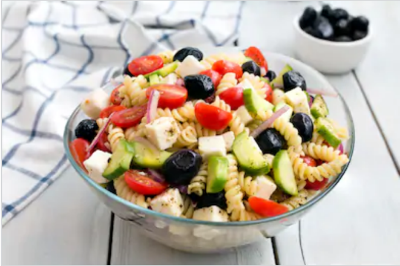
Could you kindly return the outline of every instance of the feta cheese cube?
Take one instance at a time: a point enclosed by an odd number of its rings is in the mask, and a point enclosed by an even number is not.
[[[248,79],[244,79],[236,86],[243,87],[241,88],[246,89],[251,88],[249,89],[255,90],[253,86],[250,81],[246,80]]]
[[[95,119],[99,118],[100,113],[105,107],[109,106],[110,102],[109,100],[110,96],[102,89],[100,88],[93,91],[85,98],[81,104],[81,108],[85,114],[89,117],[93,119]]]
[[[188,56],[187,56],[177,68],[175,72],[180,76],[183,78],[189,75],[194,75],[198,74],[202,71],[206,69],[194,56],[190,55]]]
[[[228,214],[217,206],[213,205],[213,206],[208,207],[195,210],[193,214],[193,219],[196,220],[206,221],[221,222],[227,222],[228,220]]]
[[[297,87],[297,88],[285,93],[285,98],[286,103],[293,107],[294,112],[296,113],[301,112],[310,115],[310,111],[308,99],[305,93],[301,88]]]
[[[228,132],[227,132],[223,134],[222,135],[223,139],[224,138],[225,143],[225,147],[227,151],[231,151],[232,150],[232,146],[235,139],[235,137],[234,132],[230,131]]]
[[[180,132],[177,123],[173,118],[169,117],[161,117],[157,119],[146,125],[147,136],[150,141],[157,146],[160,150],[164,150],[171,147],[176,142]]]
[[[226,154],[225,142],[223,136],[219,135],[219,136],[204,137],[200,137],[198,143],[199,141],[199,149],[200,153],[205,159],[212,155],[216,155],[225,156]]]
[[[160,75],[160,81],[161,79],[160,83],[165,84],[172,84],[170,85],[176,84],[177,80],[177,75],[175,73],[171,73],[169,74],[165,77],[163,79]]]
[[[110,180],[105,179],[102,175],[105,169],[107,168],[109,159],[111,158],[111,154],[100,150],[96,150],[88,159],[83,162],[83,163],[85,167],[88,172],[89,177],[96,182],[100,184],[105,183],[106,183]]]
[[[150,205],[153,210],[159,212],[166,214],[167,214],[178,217],[182,215],[183,209],[183,202],[182,197],[177,188],[172,188],[168,189],[162,193],[156,196],[150,201]]]
[[[284,101],[285,97],[285,94],[283,90],[279,89],[274,89],[273,92],[272,99],[273,97],[272,101],[273,99],[273,104],[276,105],[283,101]]]
[[[254,196],[266,199],[267,200],[269,200],[270,197],[277,187],[275,183],[271,179],[264,176],[257,176],[252,182],[256,183],[255,184],[255,189],[252,196]]]
[[[244,105],[240,107],[239,107],[236,112],[237,114],[240,118],[242,122],[246,125],[252,121],[253,121],[253,118]]]

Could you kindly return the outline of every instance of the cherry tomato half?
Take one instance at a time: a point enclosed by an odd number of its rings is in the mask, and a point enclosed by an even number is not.
[[[128,68],[129,71],[133,76],[144,75],[152,72],[163,67],[163,61],[161,57],[156,55],[152,55],[148,56],[144,56],[137,58],[133,60],[129,63]]]
[[[280,215],[289,211],[287,207],[273,201],[254,196],[251,196],[248,200],[249,203],[251,208],[257,213],[265,217],[268,217]]]
[[[157,84],[147,88],[146,93],[146,97],[149,98],[152,90],[156,90],[160,92],[160,98],[158,103],[158,107],[161,108],[168,108],[172,109],[180,107],[184,104],[187,98],[188,94],[187,90],[184,87],[176,85],[166,84]]]
[[[305,164],[306,163],[308,166],[315,167],[317,166],[317,164],[316,160],[309,156],[300,156],[301,160],[302,158]]]
[[[70,143],[70,151],[73,157],[80,167],[86,171],[86,169],[83,164],[84,161],[90,157],[90,153],[87,151],[90,144],[88,141],[82,138],[77,138]]]
[[[117,112],[126,109],[126,107],[118,105],[113,105],[105,108],[100,112],[100,118],[108,118],[113,112]]]
[[[210,70],[205,70],[199,73],[199,74],[209,76],[211,79],[213,83],[215,88],[217,88],[222,78],[221,74],[216,71],[209,69]]]
[[[167,188],[167,184],[165,183],[159,183],[150,178],[147,174],[147,173],[136,170],[130,170],[126,172],[125,171],[124,177],[127,184],[130,188],[140,194],[145,195],[157,195],[161,193]]]
[[[127,109],[122,110],[115,113],[114,114],[111,118],[112,123],[116,126],[123,128],[128,128],[136,125],[139,123],[146,113],[146,105],[141,105],[143,106],[138,106]]]
[[[253,46],[250,46],[244,53],[244,55],[252,59],[255,63],[261,67],[264,67],[266,72],[268,72],[268,64],[265,58],[259,49]]]
[[[313,182],[311,182],[307,180],[307,183],[305,187],[307,189],[315,190],[319,190],[325,187],[328,182],[328,180],[329,179],[325,178],[324,179],[320,181],[316,180]]]
[[[218,60],[213,64],[212,69],[222,75],[222,76],[230,72],[235,73],[236,77],[236,79],[238,79],[242,77],[243,73],[241,66],[233,62],[232,62],[225,60]]]
[[[244,105],[243,90],[243,88],[239,87],[232,87],[225,90],[221,93],[219,95],[220,98],[230,105],[231,109],[235,110]]]
[[[100,138],[97,144],[96,143],[96,148],[99,150],[106,152],[111,152],[111,151],[107,145],[105,144],[108,142],[108,138],[106,133],[104,132],[102,136]]]
[[[224,129],[228,125],[232,118],[232,114],[229,112],[225,111],[220,108],[201,102],[200,102],[195,105],[195,115],[199,123],[203,126],[209,129],[214,130],[220,130]]]
[[[120,105],[122,101],[122,99],[119,95],[119,90],[122,85],[122,84],[120,85],[113,90],[110,97],[110,102],[114,105]]]
[[[265,83],[264,87],[266,88],[266,98],[264,98],[268,101],[272,103],[273,100],[272,95],[273,92],[271,86],[269,84]]]

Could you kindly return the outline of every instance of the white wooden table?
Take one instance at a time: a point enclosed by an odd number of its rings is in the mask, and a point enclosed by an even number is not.
[[[218,255],[195,255],[176,251],[139,236],[137,231],[127,223],[113,216],[89,190],[86,184],[69,168],[58,180],[27,208],[3,228],[2,245],[2,263],[7,264],[269,264],[375,264],[400,264],[400,183],[398,166],[400,162],[400,127],[398,116],[400,109],[400,89],[398,85],[398,67],[400,60],[400,21],[399,17],[400,3],[390,2],[335,2],[334,6],[344,6],[356,14],[365,14],[370,18],[375,35],[370,51],[365,60],[354,72],[339,76],[327,76],[328,80],[341,92],[350,107],[355,122],[356,146],[352,162],[344,178],[330,194],[298,223],[271,240],[267,239],[248,247],[235,249],[230,253]],[[263,49],[293,56],[292,19],[308,5],[318,6],[320,3],[288,2],[247,2],[243,11],[240,40],[240,46],[255,45]]]

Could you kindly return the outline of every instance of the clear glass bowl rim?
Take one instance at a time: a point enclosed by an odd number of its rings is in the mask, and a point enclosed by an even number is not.
[[[70,126],[80,111],[80,106],[78,105],[69,118],[65,127],[63,139],[64,148],[68,159],[72,166],[87,183],[94,188],[111,199],[120,203],[127,207],[151,216],[188,224],[195,225],[220,226],[247,226],[261,224],[275,221],[287,218],[291,216],[306,210],[318,202],[323,198],[338,184],[345,173],[351,161],[354,149],[355,141],[355,134],[354,123],[349,108],[340,93],[331,85],[334,90],[338,93],[338,97],[341,101],[345,109],[346,116],[349,123],[351,135],[350,138],[350,149],[348,154],[349,160],[335,180],[323,191],[310,200],[305,204],[293,210],[278,216],[271,217],[252,221],[236,222],[220,222],[202,221],[178,217],[173,216],[161,213],[145,208],[141,207],[123,199],[112,193],[91,179],[78,165],[73,158],[69,148],[68,135]],[[321,74],[314,70],[315,71],[325,79]]]

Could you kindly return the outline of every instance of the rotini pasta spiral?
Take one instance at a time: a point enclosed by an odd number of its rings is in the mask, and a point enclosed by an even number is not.
[[[265,86],[265,82],[261,80],[259,76],[255,76],[254,74],[250,74],[247,72],[245,72],[242,77],[240,81],[247,80],[253,87],[256,91],[258,95],[265,99],[267,95],[266,96],[267,89],[263,86]]]
[[[142,119],[140,124],[136,126],[132,127],[129,128],[125,130],[125,139],[129,140],[127,141],[132,141],[137,137],[142,137],[146,136],[147,132],[145,127],[147,120],[145,115]]]
[[[297,196],[293,196],[287,199],[280,203],[281,204],[285,206],[290,210],[292,210],[299,207],[300,206],[305,204],[309,195],[308,191],[305,189],[304,189],[300,191],[299,192]]]
[[[245,127],[245,125],[242,121],[238,115],[236,111],[232,112],[232,118],[228,125],[233,133],[234,131],[235,136],[239,135],[241,132],[245,131],[248,133],[250,132],[249,128]]]
[[[178,124],[180,125],[180,129],[182,130],[187,127],[190,126],[196,130],[197,138],[217,135],[217,132],[213,130],[207,129],[197,122],[186,122],[182,124]]]
[[[289,147],[288,152],[290,159],[292,163],[293,169],[294,172],[296,177],[301,180],[305,180],[307,179],[311,180],[320,179],[319,174],[315,167],[312,167],[304,163],[303,159],[301,158],[299,153],[295,151],[295,147]]]
[[[316,167],[317,170],[320,176],[320,178],[315,178],[319,181],[323,180],[321,179],[323,178],[327,178],[338,175],[342,170],[342,167],[346,164],[347,164],[349,160],[347,156],[345,155],[340,155],[338,158],[328,163],[325,163]],[[313,180],[308,179],[312,182],[315,180]]]
[[[293,126],[294,125],[281,117],[277,119],[276,119],[273,124],[274,128],[279,131],[282,136],[286,139],[288,145],[291,146],[300,146],[302,142],[302,140],[298,133],[298,130]]]
[[[253,131],[261,125],[263,121],[259,119],[255,119],[246,126],[249,128],[251,134],[252,130]]]
[[[130,188],[127,185],[123,176],[120,177],[114,180],[114,185],[118,196],[128,201],[144,208],[147,208],[148,206],[145,196],[137,193]]]
[[[236,159],[233,154],[228,154],[227,157],[229,163],[228,174],[228,180],[224,187],[226,200],[227,200],[227,209],[228,213],[232,213],[235,210],[244,210],[244,205],[242,201],[243,197],[243,193],[241,192],[241,188],[239,184],[238,177],[239,173],[238,172]]]
[[[126,75],[124,79],[123,85],[120,90],[120,96],[124,98],[128,97],[130,100],[130,105],[128,106],[129,102],[129,101],[125,100],[120,104],[123,104],[127,107],[136,106],[145,104],[147,102],[146,91],[146,90],[142,89],[148,86],[147,80],[143,75],[137,76],[139,77],[132,78]]]
[[[218,96],[217,95],[214,101],[211,105],[218,107],[225,111],[230,112],[231,110],[231,108],[229,104],[228,104]]]
[[[175,51],[168,50],[157,54],[159,56],[163,59],[163,63],[166,64],[168,64],[172,62],[173,60],[174,54],[175,56]]]
[[[314,159],[318,159],[323,161],[330,162],[338,158],[340,154],[338,153],[341,153],[337,150],[335,150],[331,147],[324,145],[317,145],[313,143],[303,143],[302,146],[305,153],[305,154],[310,156],[314,158]]]
[[[196,131],[193,127],[189,126],[187,126],[182,130],[181,130],[177,140],[175,144],[174,145],[178,147],[192,146],[192,145],[197,143],[197,135]]]
[[[192,121],[196,121],[195,113],[194,110],[194,106],[192,102],[186,102],[183,106],[172,110],[172,111],[168,108],[163,109],[158,107],[157,112],[157,117],[155,118],[164,117],[171,117],[175,119],[176,121],[181,122]]]
[[[257,220],[262,218],[263,217],[257,214],[252,211],[249,211],[245,209],[234,209],[230,216],[231,221],[252,221]]]
[[[259,110],[257,113],[257,118],[261,120],[261,121],[265,121],[269,119],[273,114],[273,111],[271,110]]]
[[[316,130],[315,128],[312,136],[311,142],[316,144],[317,145],[324,145],[324,142],[325,140]]]
[[[194,193],[198,195],[198,196],[202,196],[204,191],[206,187],[207,178],[208,174],[208,165],[207,161],[204,161],[202,164],[200,169],[196,176],[191,180],[189,185],[188,188],[188,193],[190,194]]]
[[[216,91],[216,95],[218,95],[227,89],[231,87],[233,87],[237,85],[237,82],[235,73],[226,73],[222,78],[218,86]]]
[[[119,140],[125,137],[123,129],[112,124],[110,124],[108,130],[108,140],[110,144],[111,148],[111,150],[114,152],[116,150]]]
[[[194,205],[192,201],[189,196],[180,194],[182,195],[183,206],[182,217],[190,219],[193,217],[194,209]]]

